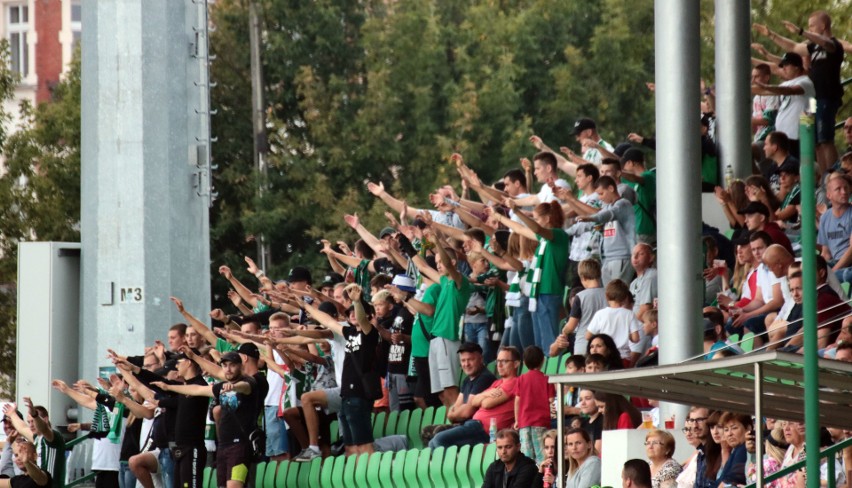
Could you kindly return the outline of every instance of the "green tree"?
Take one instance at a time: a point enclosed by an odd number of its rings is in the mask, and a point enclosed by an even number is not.
[[[10,288],[7,293],[0,293],[0,342],[5,346],[0,349],[0,390],[6,396],[14,396],[16,313],[15,291],[18,243],[24,241],[79,241],[80,201],[80,72],[79,53],[76,53],[65,76],[54,88],[51,101],[34,108],[25,103],[21,107],[21,125],[1,141],[6,171],[0,178],[0,251],[3,257],[0,261],[0,281]],[[9,70],[8,46],[3,42],[0,52],[0,99],[10,99],[18,77]],[[9,114],[2,113],[0,118],[8,121]]]

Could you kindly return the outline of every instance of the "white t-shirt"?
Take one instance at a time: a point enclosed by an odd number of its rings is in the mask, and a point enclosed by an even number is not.
[[[596,312],[589,324],[587,331],[593,334],[607,334],[612,338],[618,348],[622,358],[629,358],[631,353],[629,336],[633,332],[640,332],[642,328],[641,324],[636,318],[632,311],[622,308],[617,308],[607,307]]]
[[[120,454],[125,428],[124,419],[121,428],[121,434],[117,443],[114,443],[106,437],[95,439],[92,448],[92,452],[91,469],[99,471],[119,471],[119,464]]]
[[[784,95],[780,96],[780,102],[775,124],[777,130],[786,134],[791,140],[799,140],[799,119],[801,114],[808,108],[809,100],[815,97],[815,89],[813,83],[808,76],[803,75],[791,80],[781,83],[781,87],[801,86],[804,90],[804,94],[796,95]]]
[[[329,340],[329,343],[331,351],[332,360],[335,368],[335,377],[338,385],[342,385],[343,364],[345,359],[346,349],[346,338],[335,333],[334,332],[333,339]],[[340,325],[345,328],[351,326],[345,321],[340,323]]]
[[[281,394],[285,384],[284,378],[270,368],[268,368],[266,377],[269,387],[267,394],[264,401],[264,406],[273,406],[278,407],[280,402]],[[284,360],[277,351],[273,351],[273,355],[274,359],[277,364],[283,364]]]
[[[509,214],[511,220],[521,224],[526,225],[516,214],[517,213],[510,209]],[[534,206],[525,206],[520,208],[520,210],[526,212],[530,212],[533,210]],[[514,198],[520,199],[530,196],[530,193],[522,193],[515,196]]]
[[[592,163],[599,166],[601,164],[603,157],[599,149],[593,147],[588,149],[583,152],[583,159]],[[603,147],[610,152],[615,151],[612,145],[602,139],[598,141],[599,145]]]
[[[777,280],[774,275],[765,264],[762,263],[757,266],[757,284],[761,291],[764,303],[767,303],[771,301],[773,297],[773,293],[772,289]]]
[[[541,188],[537,195],[540,203],[548,203],[552,201],[557,201],[562,202],[555,197],[551,188],[548,184],[544,184]],[[570,185],[564,180],[560,178],[555,180],[554,184],[559,187],[567,189],[570,189]]]

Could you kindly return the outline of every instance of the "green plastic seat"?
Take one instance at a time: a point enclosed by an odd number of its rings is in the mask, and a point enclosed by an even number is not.
[[[418,449],[423,447],[420,432],[422,424],[424,410],[418,408],[411,411],[407,429],[405,433],[407,435],[409,447]]]
[[[393,429],[388,429],[385,433],[385,435],[407,435],[407,431],[410,419],[411,410],[404,410],[399,413],[397,422]]]
[[[330,424],[330,437],[329,441],[331,445],[335,443],[339,440],[339,420],[333,420]]]
[[[368,481],[368,485],[372,488],[376,487],[385,488],[394,488],[394,477],[392,472],[392,468],[395,452],[385,452],[383,453],[378,453],[380,456],[377,463],[378,468],[376,472],[376,483],[371,479],[372,467],[375,461],[371,459],[371,463],[368,469],[367,477]],[[403,476],[401,474],[397,481],[402,481]]]
[[[395,483],[397,488],[408,488],[405,471],[405,466],[407,451],[400,451],[393,454],[391,466],[392,484]]]
[[[427,447],[427,448],[421,450],[418,457],[416,470],[417,472],[417,479],[420,487],[425,487],[431,486],[431,480],[429,474],[430,469],[431,449]]]
[[[728,341],[733,344],[734,344],[738,343],[740,338],[739,334],[732,334],[728,336]]]
[[[380,412],[376,414],[373,423],[373,437],[376,439],[383,437],[385,434],[385,426],[387,414],[384,412]]]
[[[421,429],[428,425],[432,425],[433,423],[435,408],[429,405],[423,412],[421,424]]]
[[[279,463],[276,461],[269,461],[268,463],[258,463],[255,480],[255,487],[262,488],[270,486],[274,486],[274,480],[276,476],[276,472],[279,467]],[[260,464],[265,464],[265,470],[261,473]]]
[[[447,423],[446,414],[446,407],[442,405],[435,410],[435,412],[432,424],[440,425]]]
[[[334,466],[332,472],[331,482],[332,484],[327,486],[343,486],[344,470],[345,465],[346,461],[346,456],[342,455],[335,458]]]
[[[267,464],[266,462],[259,462],[254,465],[254,475],[253,473],[254,484],[256,488],[263,488],[264,480],[264,475],[266,470]]]
[[[492,443],[486,445],[484,450],[483,459],[480,469],[483,477],[483,480],[486,469],[493,463],[493,461],[497,458],[496,443],[492,442]]]
[[[308,468],[301,467],[299,481],[300,486],[318,486],[320,483],[320,476],[323,460],[319,456],[310,462]],[[306,473],[303,478],[302,473]]]
[[[307,464],[299,462],[291,462],[287,472],[285,480],[285,484],[286,488],[299,488],[298,479],[299,473],[303,467],[309,466]],[[280,479],[284,477],[279,473],[278,478]]]
[[[743,334],[742,339],[740,346],[743,350],[743,351],[747,353],[752,351],[754,347],[754,333],[750,332],[746,332],[748,333]]]
[[[363,486],[380,488],[381,484],[379,476],[379,471],[383,453],[379,452],[375,452],[370,455],[367,455],[369,458],[365,468],[365,480]],[[360,468],[360,461],[359,465],[356,469],[356,482],[357,480],[357,476],[358,468]]]
[[[277,469],[272,469],[271,465],[266,467],[266,474],[263,478],[263,484],[264,488],[271,486],[278,488],[284,488],[287,484],[287,472],[291,469],[290,465],[296,463],[286,460],[279,463]]]
[[[543,373],[547,375],[555,375],[558,368],[559,361],[561,356],[556,356],[554,357],[549,357],[545,359],[545,362],[542,368]]]
[[[471,445],[465,445],[458,449],[457,455],[455,459],[455,477],[458,483],[458,488],[472,488],[470,477],[468,471],[468,465],[470,461],[470,457]]]
[[[439,468],[446,486],[451,487],[457,487],[459,484],[456,479],[455,472],[455,466],[457,461],[458,451],[458,446],[450,446],[445,451],[444,459]]]
[[[365,488],[369,486],[367,483],[367,473],[372,455],[368,453],[362,453],[356,457],[354,472],[354,481],[356,486]]]
[[[491,361],[493,362],[488,363],[486,367],[491,373],[496,375],[496,361]]]
[[[569,352],[565,353],[559,357],[557,365],[557,369],[556,374],[567,374],[567,360],[573,355]]]
[[[429,478],[433,487],[438,488],[446,488],[447,485],[442,475],[441,466],[444,461],[445,447],[438,447],[432,450],[429,462]]]
[[[404,480],[408,488],[416,488],[420,486],[417,475],[417,468],[421,450],[411,449],[406,452],[404,468]]]
[[[320,472],[319,481],[320,486],[332,486],[333,472],[334,467],[337,459],[336,457],[329,457],[322,461]]]
[[[355,479],[355,470],[358,459],[359,456],[351,455],[345,457],[345,461],[342,480],[343,484],[340,486],[352,487],[356,486]]]
[[[399,416],[400,412],[398,411],[391,411],[387,417],[387,422],[384,431],[380,437],[393,433],[398,421]]]
[[[850,290],[850,286],[852,286],[849,282],[843,282],[842,284],[841,282],[841,287],[845,295],[849,296]]]
[[[469,474],[473,487],[479,487],[483,485],[484,476],[482,467],[485,444],[476,444],[471,449],[469,460]]]

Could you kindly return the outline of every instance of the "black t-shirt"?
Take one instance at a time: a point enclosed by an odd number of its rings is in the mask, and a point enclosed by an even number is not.
[[[843,88],[841,84],[841,67],[844,56],[844,51],[842,46],[838,40],[832,37],[831,42],[835,47],[834,52],[828,52],[816,43],[809,43],[807,46],[811,61],[809,76],[813,82],[817,99],[827,98],[841,100],[843,93]]]
[[[44,485],[39,485],[31,478],[27,475],[20,475],[10,478],[10,484],[12,488],[39,488],[52,487],[53,483],[49,473],[47,473],[48,478],[48,482]]]
[[[254,378],[250,376],[244,376],[237,381],[248,383],[251,387],[251,393],[247,395],[233,391],[223,392],[222,388],[228,382],[220,382],[213,385],[213,394],[218,400],[221,410],[221,414],[217,432],[217,439],[220,446],[227,446],[243,442],[247,442],[249,433],[255,428],[258,416],[258,402],[257,397],[260,393]]]
[[[390,276],[394,276],[405,273],[405,270],[400,268],[392,261],[387,258],[378,258],[373,261],[373,266],[377,274],[384,274]]]
[[[259,371],[255,374],[251,376],[255,381],[258,394],[256,398],[258,403],[257,406],[259,416],[264,410],[264,402],[269,390],[269,385],[267,380],[266,375],[263,371]]]
[[[141,430],[143,419],[137,417],[132,424],[126,425],[125,431],[120,451],[120,461],[129,461],[130,457],[140,453],[140,442]]]
[[[393,344],[389,342],[383,342],[388,352],[388,372],[392,374],[398,374],[407,375],[409,368],[410,355],[411,351],[410,344],[401,343]],[[400,307],[391,313],[388,319],[380,322],[381,326],[393,334],[398,333],[405,335],[411,336],[414,317],[405,307]]]
[[[176,408],[167,408],[163,406],[157,408],[155,420],[152,426],[151,435],[151,439],[154,447],[163,449],[169,447],[169,442],[175,442]],[[149,371],[143,369],[137,374],[138,380],[156,392],[161,395],[165,392],[150,384],[155,381],[160,381],[168,383],[175,383],[163,377]]]
[[[198,446],[203,445],[206,422],[207,407],[209,403],[209,398],[202,396],[193,396],[174,394],[168,394],[159,399],[159,405],[175,412],[174,441],[178,446]],[[207,382],[199,375],[189,380],[184,384],[207,386]]]
[[[594,421],[589,422],[587,418],[584,418],[583,429],[588,433],[591,438],[593,443],[597,440],[602,440],[603,420],[603,415],[598,415]]]
[[[468,376],[463,379],[460,389],[463,402],[467,403],[469,395],[481,393],[490,387],[496,380],[496,378],[487,368],[483,367],[480,373],[476,377],[472,378]]]
[[[767,159],[768,163],[763,167],[762,172],[764,177],[770,185],[774,193],[778,193],[781,185],[780,180],[780,167],[785,164],[792,163],[799,167],[800,161],[792,155],[788,155],[780,165],[775,163],[774,160]]]
[[[375,370],[377,359],[377,347],[379,340],[379,331],[372,327],[369,334],[365,334],[357,327],[344,327],[343,332],[346,343],[342,375],[341,398],[358,397],[373,400],[381,397],[380,377]]]

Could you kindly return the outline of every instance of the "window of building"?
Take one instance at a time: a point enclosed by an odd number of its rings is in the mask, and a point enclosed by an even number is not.
[[[75,0],[71,2],[71,29],[73,37],[73,48],[76,49],[79,45],[82,27],[82,9],[80,0]]]
[[[28,41],[27,37],[28,33],[28,7],[25,5],[9,5],[6,12],[7,26],[7,32],[11,54],[12,69],[18,72],[23,78],[29,74],[29,60]]]

